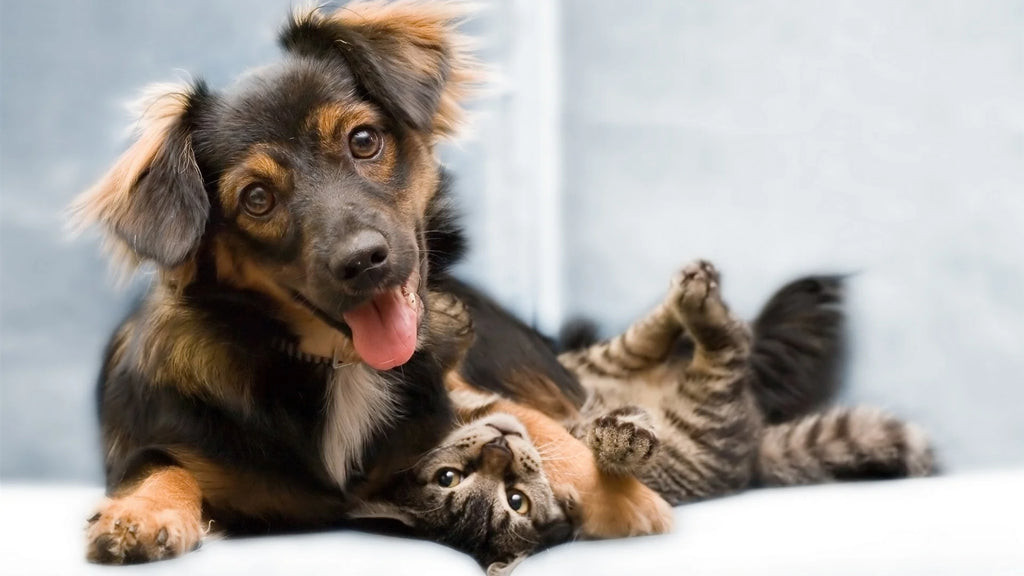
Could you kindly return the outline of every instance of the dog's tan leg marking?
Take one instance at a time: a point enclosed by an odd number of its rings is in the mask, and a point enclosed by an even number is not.
[[[672,508],[664,499],[633,476],[604,472],[599,467],[593,451],[585,444],[570,434],[563,425],[539,411],[492,394],[476,390],[452,371],[446,381],[457,411],[464,421],[469,421],[491,413],[504,412],[517,417],[526,428],[534,444],[542,455],[544,471],[557,498],[573,504],[584,536],[594,538],[608,538],[669,532],[672,526]]]
[[[201,521],[201,492],[196,479],[181,467],[167,467],[156,470],[129,491],[106,500],[90,520],[87,530],[87,559],[91,562],[107,564],[139,563],[177,556],[194,549],[199,543],[203,532]]]
[[[656,493],[633,476],[604,472],[599,467],[593,451],[585,444],[570,434],[562,425],[536,410],[505,400],[496,403],[495,411],[506,412],[516,416],[526,427],[534,443],[542,454],[544,470],[557,497],[576,502],[583,535],[592,538],[608,538],[663,533],[671,530],[673,517],[670,505]]]

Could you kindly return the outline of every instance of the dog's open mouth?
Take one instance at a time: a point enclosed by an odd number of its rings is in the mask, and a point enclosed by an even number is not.
[[[417,295],[420,276],[418,271],[414,271],[404,284],[379,293],[363,304],[343,314],[343,318],[350,328],[353,345],[356,351],[365,363],[378,370],[387,370],[404,364],[409,361],[415,351],[423,305]]]

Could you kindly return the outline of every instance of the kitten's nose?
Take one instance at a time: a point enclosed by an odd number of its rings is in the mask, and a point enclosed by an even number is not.
[[[500,476],[504,476],[508,468],[512,461],[513,455],[504,437],[499,437],[483,445],[481,451],[481,471],[493,475]]]

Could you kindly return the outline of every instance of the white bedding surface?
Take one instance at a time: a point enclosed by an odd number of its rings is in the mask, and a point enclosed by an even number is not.
[[[550,575],[584,576],[642,574],[729,575],[924,575],[1024,576],[1024,470],[1008,470],[907,481],[866,483],[753,491],[737,496],[677,508],[675,532],[670,535],[614,541],[570,543],[529,559],[515,571],[515,576]],[[84,563],[83,522],[102,493],[95,487],[6,484],[0,487],[0,574],[109,575],[169,574],[196,575],[403,574],[457,576],[482,574],[473,562],[460,554],[429,543],[348,532],[212,541],[185,558],[143,566],[110,569]]]

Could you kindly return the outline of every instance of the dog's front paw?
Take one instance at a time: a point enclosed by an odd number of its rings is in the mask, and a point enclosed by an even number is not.
[[[458,340],[467,348],[471,345],[475,334],[472,316],[468,308],[459,298],[447,292],[430,292],[427,297],[427,306],[432,318],[432,323],[435,329]]]
[[[635,474],[647,464],[654,454],[659,444],[649,413],[640,407],[628,406],[612,411],[596,419],[588,432],[586,440],[593,451],[598,465],[603,471],[618,474]]]
[[[197,548],[203,533],[200,517],[193,512],[169,508],[160,508],[147,498],[129,496],[106,501],[90,519],[87,529],[87,559],[91,562],[103,564],[131,564],[148,562],[177,556]]]

